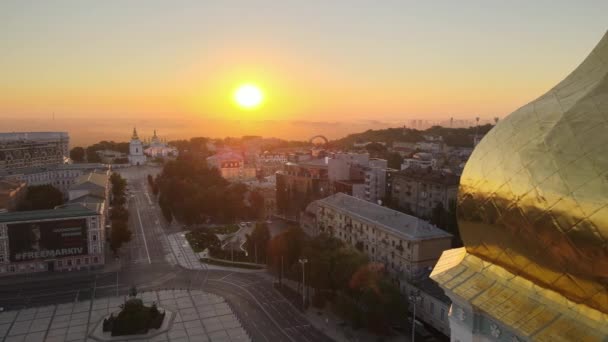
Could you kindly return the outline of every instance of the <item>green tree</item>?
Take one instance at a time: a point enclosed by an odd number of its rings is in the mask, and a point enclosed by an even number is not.
[[[94,148],[90,146],[86,148],[86,159],[88,163],[100,163],[101,161],[101,159],[97,153],[98,150],[94,149]]]
[[[254,229],[251,234],[246,234],[246,248],[249,256],[256,262],[258,262],[262,260],[266,260],[267,248],[268,244],[270,240],[270,233],[266,223],[257,223]]]
[[[47,209],[52,209],[64,203],[64,196],[60,190],[49,184],[45,185],[29,186],[23,200],[18,205],[16,210],[20,211]]]
[[[82,147],[75,147],[70,150],[70,158],[75,162],[84,162],[85,154],[85,149]]]
[[[374,142],[366,145],[365,148],[370,155],[370,157],[377,158],[385,158],[387,153],[387,148],[382,144]]]
[[[259,191],[255,190],[254,190],[249,193],[249,200],[251,207],[251,215],[253,218],[260,219],[264,219],[264,197]]]
[[[403,157],[398,153],[394,152],[387,154],[387,164],[388,168],[396,169],[399,170],[401,169],[401,165],[403,162]]]
[[[116,254],[122,245],[130,241],[132,236],[132,232],[128,229],[128,225],[126,221],[120,220],[113,220],[112,223],[110,238],[110,247],[112,251]]]

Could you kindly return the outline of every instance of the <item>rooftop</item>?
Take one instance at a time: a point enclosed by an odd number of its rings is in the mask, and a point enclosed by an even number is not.
[[[4,176],[13,175],[23,175],[40,173],[48,171],[57,170],[107,170],[108,166],[104,164],[96,163],[80,163],[76,164],[66,164],[48,165],[37,167],[31,167],[21,168],[13,170],[4,170],[0,171],[0,177]]]
[[[75,205],[73,206],[67,206],[59,207],[55,209],[39,210],[14,212],[0,213],[0,223],[30,221],[52,219],[58,219],[75,217],[92,216],[98,213],[81,205]]]
[[[96,212],[101,212],[105,199],[101,197],[92,194],[88,194],[71,200],[61,207],[73,205],[80,205],[85,207]]]
[[[328,166],[327,160],[324,158],[320,158],[322,159],[317,159],[302,161],[298,163],[290,163],[293,164],[298,165],[304,167],[318,167],[327,168]]]
[[[58,140],[69,139],[69,136],[67,132],[13,132],[9,133],[0,133],[0,141],[21,140],[52,140],[56,139]]]
[[[98,187],[105,188],[108,182],[108,175],[105,173],[91,172],[80,176],[76,178],[75,183],[70,189],[78,189],[89,188],[89,184]]]
[[[393,232],[409,240],[419,240],[439,238],[450,238],[452,235],[421,219],[351,196],[341,193],[337,193],[324,199],[318,200],[319,204],[328,206],[347,213],[349,216],[360,219],[384,228],[389,231]]]

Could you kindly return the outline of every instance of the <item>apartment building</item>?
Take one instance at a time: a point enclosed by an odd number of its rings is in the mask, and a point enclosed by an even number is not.
[[[337,193],[328,197],[315,201],[313,205],[308,206],[304,218],[306,218],[306,232],[311,235],[326,233],[340,239],[367,254],[372,261],[381,262],[396,281],[400,281],[410,279],[434,266],[443,251],[451,247],[452,235],[421,219],[360,199],[341,193]]]

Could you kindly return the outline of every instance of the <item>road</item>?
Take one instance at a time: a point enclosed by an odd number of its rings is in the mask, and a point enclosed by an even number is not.
[[[169,242],[167,235],[179,231],[178,224],[169,225],[163,219],[159,208],[147,186],[147,174],[157,174],[158,168],[139,167],[119,170],[127,180],[129,189],[128,204],[130,214],[129,225],[133,233],[132,240],[121,249],[119,259],[113,259],[110,254],[105,270],[64,273],[51,273],[3,278],[0,288],[0,306],[8,310],[112,296],[125,295],[132,286],[145,290],[180,288],[199,289],[222,296],[226,299],[254,341],[312,341],[316,342],[331,341],[327,336],[310,325],[304,316],[274,289],[270,280],[262,274],[203,269],[191,270],[179,266],[177,260],[180,256],[180,251],[174,251]]]

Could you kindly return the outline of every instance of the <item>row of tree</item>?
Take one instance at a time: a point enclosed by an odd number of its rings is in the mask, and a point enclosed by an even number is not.
[[[126,191],[127,181],[119,174],[115,172],[110,176],[111,187],[112,185],[111,197],[112,207],[110,211],[111,228],[110,239],[110,249],[116,254],[122,245],[130,241],[132,236],[128,223],[129,217],[129,213],[126,204]]]
[[[83,147],[75,147],[70,150],[70,157],[73,161],[78,162],[82,162],[97,163],[101,162],[101,159],[97,153],[98,151],[107,150],[117,151],[122,153],[129,154],[129,143],[127,142],[101,141],[101,142],[91,145],[85,148]],[[115,161],[118,163],[123,162],[129,162],[125,159]]]
[[[382,264],[370,262],[365,254],[335,238],[325,234],[310,238],[299,228],[293,227],[269,240],[265,253],[270,270],[278,276],[302,282],[302,267],[305,267],[306,285],[314,289],[312,304],[318,308],[329,304],[335,312],[351,322],[355,327],[365,327],[377,333],[388,333],[393,322],[404,322],[407,312],[407,300],[400,292],[399,288],[389,277]],[[300,262],[304,257],[307,261],[303,266]]]
[[[242,183],[231,184],[222,177],[217,169],[207,167],[205,161],[189,155],[181,156],[175,160],[167,162],[164,166],[162,173],[153,181],[159,189],[158,201],[165,218],[170,221],[174,218],[185,224],[197,224],[211,221],[218,222],[233,222],[239,219],[251,219],[257,217],[259,204],[252,205],[251,201],[244,200],[248,197],[248,188]]]
[[[485,124],[478,127],[460,128],[453,128],[438,126],[434,126],[425,130],[419,130],[407,128],[391,128],[375,130],[368,130],[364,132],[350,134],[345,137],[331,142],[332,146],[347,148],[352,147],[355,142],[363,141],[384,142],[390,145],[394,142],[417,142],[424,141],[424,135],[440,135],[448,146],[463,147],[473,147],[473,136],[476,134],[484,135],[494,126],[490,124]]]

